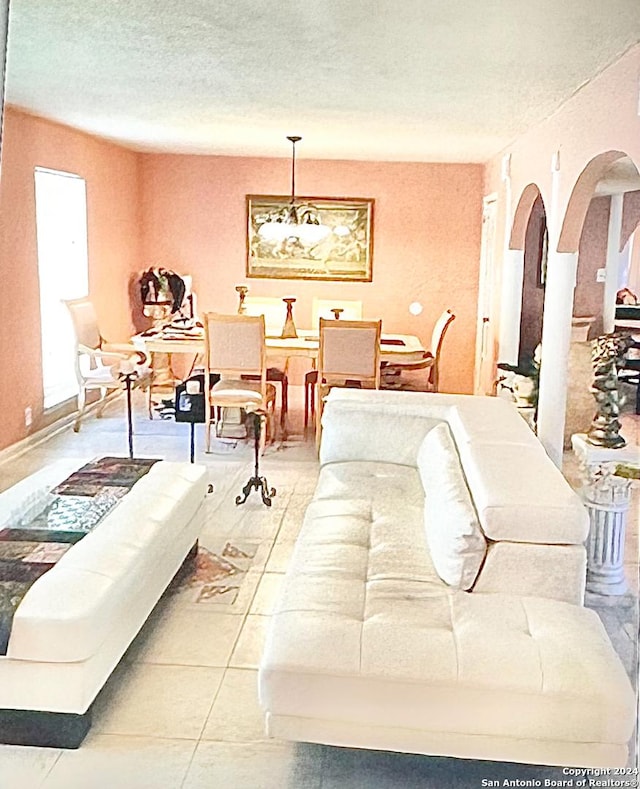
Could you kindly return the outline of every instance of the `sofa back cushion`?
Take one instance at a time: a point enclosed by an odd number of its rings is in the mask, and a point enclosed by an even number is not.
[[[484,533],[490,540],[550,544],[582,544],[588,535],[589,519],[587,511],[580,498],[547,455],[539,442],[529,446],[501,443],[470,442],[459,444],[459,453],[467,482]]]
[[[455,443],[447,424],[441,422],[426,434],[418,453],[418,468],[425,494],[424,516],[426,536],[434,566],[440,578],[452,587],[467,590],[473,586],[486,555],[487,545],[461,467]]]
[[[331,463],[354,461],[367,461],[415,466],[418,450],[426,433],[443,419],[436,408],[425,413],[425,409],[400,409],[378,397],[363,403],[358,400],[344,400],[333,395],[340,390],[332,389],[322,414],[322,439],[320,447],[320,466]],[[363,394],[373,395],[389,393],[375,390],[364,390]],[[345,390],[339,392],[356,392],[360,390]],[[442,413],[447,413],[443,407]]]

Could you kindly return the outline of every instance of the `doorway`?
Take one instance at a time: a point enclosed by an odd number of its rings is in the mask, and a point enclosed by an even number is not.
[[[497,195],[493,194],[483,198],[482,226],[479,283],[474,388],[474,394],[492,394],[495,380],[495,356],[494,347],[495,341],[491,318],[493,312],[495,279],[494,266],[494,256],[497,220]]]

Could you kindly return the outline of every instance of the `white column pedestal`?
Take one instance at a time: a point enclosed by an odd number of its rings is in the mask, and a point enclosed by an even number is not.
[[[624,571],[624,555],[626,519],[631,497],[631,480],[615,476],[616,465],[623,463],[636,464],[640,462],[640,446],[627,446],[620,449],[609,449],[592,445],[587,442],[585,434],[576,434],[572,436],[572,448],[579,461],[583,485],[581,493],[590,518],[590,531],[586,542],[587,562],[586,592],[602,595],[623,595],[628,591]]]

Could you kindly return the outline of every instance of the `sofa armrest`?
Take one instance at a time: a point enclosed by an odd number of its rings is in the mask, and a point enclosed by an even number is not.
[[[457,447],[469,489],[473,498],[480,522],[487,538],[496,541],[566,545],[570,544],[581,545],[589,533],[589,516],[581,500],[546,454],[540,444],[528,446],[499,443],[468,443]]]

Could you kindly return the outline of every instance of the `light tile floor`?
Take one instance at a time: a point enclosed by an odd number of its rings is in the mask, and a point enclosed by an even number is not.
[[[189,585],[188,578],[171,585],[95,702],[93,727],[81,748],[75,751],[7,746],[0,746],[0,789],[323,789],[469,789],[507,780],[529,781],[528,786],[548,786],[567,777],[555,768],[387,753],[283,742],[266,739],[256,691],[257,668],[269,615],[318,475],[313,439],[303,440],[299,392],[292,391],[294,433],[286,443],[270,446],[261,460],[262,471],[278,491],[269,510],[254,491],[244,506],[236,507],[233,500],[252,471],[252,449],[244,444],[216,444],[214,454],[203,454],[202,426],[198,427],[196,462],[206,463],[215,492],[207,498],[207,518],[201,540],[204,576],[217,572],[220,560],[235,562],[241,572],[224,580],[236,590],[200,599],[203,585]],[[127,453],[122,401],[115,401],[101,420],[89,417],[78,435],[67,429],[17,459],[0,465],[0,489],[6,488],[55,459],[66,457],[83,461],[99,455]],[[142,399],[136,396],[135,454],[188,461],[189,449],[188,426],[169,421],[145,419]],[[629,673],[637,667],[638,598],[632,594],[597,609]],[[627,539],[627,574],[637,590],[637,500]],[[626,438],[638,441],[639,420],[625,419]],[[567,456],[568,477],[576,472]],[[224,553],[229,543],[237,558]]]

